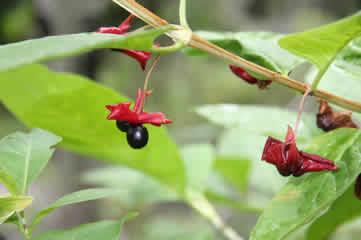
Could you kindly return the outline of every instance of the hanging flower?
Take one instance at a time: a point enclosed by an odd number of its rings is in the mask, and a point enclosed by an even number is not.
[[[136,101],[133,108],[134,109],[130,109],[131,102],[120,103],[118,104],[108,105],[105,107],[111,111],[107,118],[109,120],[119,120],[127,122],[134,125],[139,124],[151,124],[156,126],[160,126],[163,124],[168,124],[173,122],[167,119],[164,114],[160,112],[152,113],[148,113],[143,111],[144,102],[146,98],[152,91],[148,91],[144,94],[139,87]]]
[[[135,17],[132,13],[130,16],[117,27],[102,27],[97,30],[98,33],[115,34],[126,35],[126,31],[131,27],[131,23]],[[151,53],[150,52],[140,51],[128,49],[111,49],[114,51],[119,51],[137,60],[140,64],[144,72],[146,65],[146,64],[151,55]]]
[[[229,65],[230,68],[233,73],[250,84],[255,84],[261,89],[263,89],[267,87],[273,81],[269,80],[261,80],[256,78],[252,76],[243,69],[239,67],[233,65]]]
[[[132,147],[136,149],[143,148],[147,144],[149,136],[147,130],[142,124],[151,124],[159,127],[163,124],[168,124],[173,122],[167,119],[164,114],[160,112],[152,113],[148,113],[143,111],[143,107],[146,97],[152,92],[150,91],[143,93],[139,87],[136,101],[134,105],[133,109],[130,109],[131,102],[127,102],[116,104],[111,105],[107,105],[106,108],[111,111],[107,118],[109,120],[116,120],[116,124],[119,130],[127,133],[127,138],[128,144]]]
[[[332,108],[330,107],[326,101],[319,99],[321,100],[318,100],[320,104],[319,109],[319,111],[317,115],[317,126],[327,132],[338,128],[360,128],[357,124],[353,122],[351,117],[352,113],[353,112],[349,111],[333,112]]]
[[[286,136],[285,143],[279,140],[268,136],[263,152],[262,159],[263,160],[276,166],[278,170],[281,175],[286,176],[292,175],[296,177],[302,175],[307,172],[314,172],[326,170],[337,171],[338,169],[334,164],[334,162],[322,157],[315,154],[311,154],[298,150],[296,144],[295,140],[295,136],[291,127],[288,127],[288,131]]]

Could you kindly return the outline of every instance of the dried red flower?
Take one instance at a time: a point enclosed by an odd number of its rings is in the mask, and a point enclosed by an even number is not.
[[[143,111],[143,106],[146,98],[152,91],[148,91],[144,94],[139,87],[137,98],[135,103],[133,109],[130,109],[131,102],[126,102],[112,105],[108,105],[105,107],[111,111],[107,118],[109,120],[118,120],[125,121],[129,123],[134,125],[145,124],[151,124],[156,126],[160,126],[163,124],[168,124],[173,122],[167,119],[164,114],[160,112],[152,113],[148,113]]]
[[[130,16],[117,27],[102,27],[97,30],[98,33],[115,34],[126,35],[126,31],[131,27],[131,23],[134,19],[134,15],[132,13]],[[145,70],[146,64],[151,55],[151,53],[149,52],[141,51],[126,49],[111,49],[114,51],[119,51],[137,60],[140,64],[142,69]]]
[[[230,68],[233,73],[250,84],[255,84],[261,89],[263,89],[267,87],[273,81],[269,80],[260,80],[252,76],[243,69],[239,67],[233,65],[229,65]]]
[[[281,175],[286,176],[292,175],[296,177],[302,175],[307,172],[315,172],[319,171],[328,170],[337,171],[338,169],[334,164],[334,162],[320,156],[313,154],[311,154],[298,150],[296,144],[295,140],[295,136],[291,127],[288,127],[288,131],[286,136],[285,143],[279,140],[268,136],[263,152],[262,159],[276,166],[278,170]]]
[[[317,115],[317,126],[327,132],[338,128],[360,128],[357,124],[353,122],[351,118],[352,112],[350,111],[333,112],[332,108],[330,107],[326,101],[319,99],[320,106],[319,107],[319,111]]]

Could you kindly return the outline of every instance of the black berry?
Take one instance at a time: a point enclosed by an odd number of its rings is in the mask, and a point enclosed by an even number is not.
[[[128,130],[131,126],[131,124],[126,121],[118,120],[116,120],[116,124],[119,130],[123,132],[127,132]]]
[[[127,140],[129,145],[133,148],[138,149],[142,148],[147,144],[149,135],[147,130],[144,126],[140,125],[131,125],[128,130],[127,133]]]

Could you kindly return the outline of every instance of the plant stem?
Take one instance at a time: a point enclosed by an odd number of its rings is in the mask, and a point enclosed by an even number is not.
[[[222,232],[227,239],[232,240],[243,240],[243,238],[229,226],[225,223],[224,223],[222,219],[217,213],[214,208],[205,197],[204,198],[201,194],[189,192],[188,204],[196,210],[201,215],[207,219],[218,231]]]
[[[301,114],[303,110],[303,106],[307,96],[308,96],[311,91],[311,90],[309,87],[304,94],[300,103],[299,106],[297,117],[296,123],[295,125],[294,134],[295,138],[296,138],[299,125]]]
[[[149,79],[153,69],[154,69],[154,68],[160,57],[160,54],[158,54],[153,61],[148,71],[147,72],[144,84],[143,91],[144,95],[146,93],[148,86]]]
[[[261,76],[267,79],[277,82],[302,94],[308,89],[312,87],[310,85],[299,82],[288,77],[284,76],[239,57],[205,40],[192,33],[191,40],[186,44],[190,47],[196,48],[205,52],[223,59],[230,64],[237,66]],[[168,22],[156,15],[133,0],[112,0],[116,3],[154,27],[170,26]],[[361,104],[356,102],[351,101],[322,90],[316,89],[309,94],[311,95],[320,98],[346,109],[361,113]],[[313,83],[316,88],[318,83]],[[177,29],[182,29],[179,25]]]
[[[143,107],[145,102],[145,99],[147,95],[147,91],[149,79],[153,69],[155,69],[154,68],[160,57],[160,55],[159,53],[153,61],[148,71],[147,72],[146,77],[144,83],[142,96],[140,104],[137,112],[140,113],[143,111]]]
[[[182,26],[187,29],[190,29],[190,27],[187,21],[186,14],[186,0],[180,0],[180,4],[179,11],[180,22],[181,26]]]
[[[31,236],[31,234],[29,232],[26,221],[25,216],[25,215],[24,211],[20,211],[22,212],[16,212],[19,222],[21,230],[21,231],[25,237],[26,238],[30,238]]]

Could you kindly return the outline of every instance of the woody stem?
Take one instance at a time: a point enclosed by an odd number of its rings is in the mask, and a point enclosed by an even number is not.
[[[207,41],[192,33],[190,41],[186,43],[189,47],[196,48],[205,52],[223,59],[230,64],[240,67],[248,71],[256,74],[267,79],[271,80],[302,93],[306,92],[310,85],[299,82],[288,77],[284,76],[239,57]],[[116,3],[135,15],[142,20],[155,28],[169,26],[171,25],[166,21],[145,8],[134,0],[112,0]],[[353,102],[325,91],[316,89],[310,95],[320,98],[346,109],[361,113],[361,103]],[[176,29],[182,29],[182,26],[172,26]]]
[[[306,91],[303,96],[299,105],[298,113],[296,122],[294,132],[295,139],[296,138],[299,125],[301,114],[303,110],[303,106],[307,96],[308,96],[311,91],[311,88],[307,88]]]
[[[140,105],[137,112],[139,113],[143,111],[143,107],[145,102],[147,87],[148,89],[148,84],[151,73],[154,68],[160,57],[160,54],[158,54],[153,61],[149,69],[148,69],[144,83],[142,96]]]

